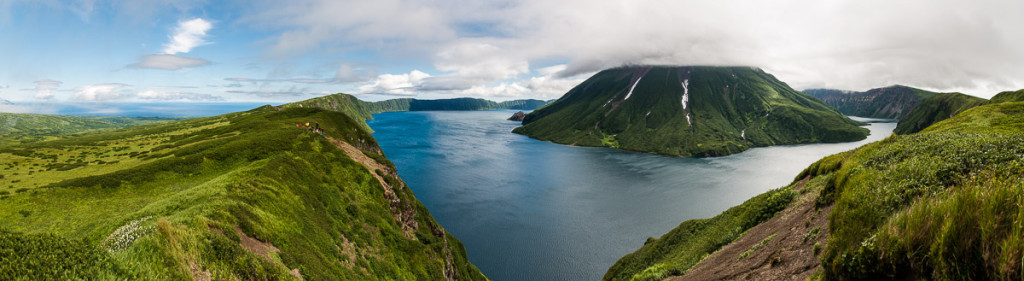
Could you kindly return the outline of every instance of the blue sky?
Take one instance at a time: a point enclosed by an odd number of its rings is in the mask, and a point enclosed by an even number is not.
[[[249,102],[284,103],[337,92],[353,93],[366,101],[399,97],[440,98],[469,96],[498,100],[526,98],[554,99],[596,71],[625,64],[746,65],[763,68],[798,89],[823,87],[856,90],[899,84],[989,97],[1000,91],[1024,88],[1024,31],[1024,1],[793,1],[664,1],[538,0],[492,1],[383,0],[371,1],[310,0],[284,1],[116,1],[0,0],[0,98],[21,103],[207,102]]]

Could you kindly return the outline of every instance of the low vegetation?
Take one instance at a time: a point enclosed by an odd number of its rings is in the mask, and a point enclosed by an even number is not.
[[[178,120],[182,118],[162,117],[130,117],[108,116],[71,116],[38,114],[0,113],[0,147],[8,145],[35,142],[47,139],[52,139],[58,136],[79,133],[93,132],[164,121]]]
[[[778,235],[776,234],[772,234],[772,235],[766,238],[760,242],[756,244],[748,250],[738,256],[737,259],[743,259],[749,256],[754,252],[756,251],[769,242]]]
[[[814,244],[814,254],[820,253],[822,271],[813,276],[826,280],[928,279],[933,280],[1020,280],[1024,275],[1024,148],[1024,102],[1006,102],[975,107],[935,124],[916,134],[896,135],[854,150],[826,157],[808,167],[796,179],[807,179],[806,192],[818,192],[816,204],[822,210],[830,210],[826,244]],[[734,217],[733,210],[749,208],[757,199],[781,192],[774,189],[711,219],[687,221],[661,238],[650,241],[637,251],[622,258],[606,273],[605,280],[659,280],[666,276],[683,274],[704,255],[715,251],[746,228],[722,224],[720,218]],[[816,228],[804,234],[804,241],[825,231]],[[705,222],[715,222],[715,228],[695,228]],[[720,243],[703,242],[720,237]]]
[[[1024,101],[1024,89],[1020,90],[1014,91],[1007,91],[1001,92],[991,98],[990,101],[993,103],[1016,102]]]
[[[8,192],[0,197],[0,268],[0,273],[39,274],[27,279],[152,280],[277,280],[281,279],[328,280],[477,280],[486,279],[467,259],[462,244],[443,229],[403,183],[367,131],[343,113],[307,108],[282,109],[266,106],[254,110],[211,117],[144,125],[111,131],[10,146],[0,151],[0,191]],[[30,259],[25,257],[54,255],[67,251],[81,252],[73,258]],[[324,137],[297,124],[314,123],[324,130]]]
[[[932,95],[925,99],[904,118],[900,120],[893,133],[902,134],[909,134],[918,132],[931,125],[951,117],[970,108],[986,104],[990,101],[984,99],[958,93],[941,93]]]
[[[884,141],[860,149],[845,159],[835,176],[837,197],[830,227],[832,232],[822,258],[825,274],[841,280],[856,279],[914,277],[948,280],[1020,280],[1024,247],[1020,235],[1024,217],[1019,207],[1024,197],[1021,188],[1024,160],[1024,102],[989,105],[973,108],[916,134],[905,136],[894,136]]]

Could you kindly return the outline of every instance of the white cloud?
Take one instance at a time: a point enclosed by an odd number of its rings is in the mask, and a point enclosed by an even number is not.
[[[266,2],[272,7],[254,17],[286,31],[272,41],[274,51],[307,52],[315,48],[344,52],[354,49],[371,50],[399,57],[430,56],[439,74],[424,81],[418,91],[451,91],[504,83],[506,79],[523,79],[521,70],[530,66],[566,62],[566,67],[553,77],[568,77],[626,64],[746,65],[764,68],[797,89],[808,87],[829,87],[858,90],[898,83],[940,90],[962,89],[985,97],[987,89],[1013,89],[1024,87],[1024,35],[1018,28],[1024,25],[1024,1],[984,0],[967,2],[951,0],[909,0],[896,3],[880,0],[814,1],[783,0],[779,1],[741,0],[732,1],[594,0],[445,1],[435,0],[336,1],[332,0],[307,0],[299,4]]]
[[[170,37],[171,41],[164,45],[164,54],[173,55],[179,53],[188,53],[195,47],[207,44],[203,37],[207,36],[207,31],[212,28],[212,23],[200,18],[179,22],[175,29],[174,34]]]
[[[139,98],[144,100],[167,101],[220,101],[225,100],[221,97],[207,94],[184,92],[159,92],[151,90],[141,92],[136,95]]]
[[[74,99],[80,101],[108,101],[121,99],[129,95],[123,89],[128,85],[116,83],[108,83],[104,84],[99,84],[87,85],[79,87],[76,94],[74,95]]]
[[[431,75],[417,70],[414,70],[406,74],[383,74],[378,76],[376,80],[369,84],[358,87],[357,94],[392,95],[416,95],[417,93],[414,88],[419,87],[424,80]]]
[[[33,82],[36,84],[34,88],[30,89],[36,92],[34,97],[38,99],[51,99],[55,97],[53,90],[57,89],[61,86],[62,82],[48,79],[40,80]]]
[[[333,82],[338,83],[349,83],[370,81],[377,76],[377,72],[371,69],[367,69],[349,64],[341,64],[335,74]]]
[[[483,83],[462,88],[445,88],[427,87],[428,82],[437,82],[436,78],[449,78],[453,76],[434,76],[415,70],[406,74],[387,74],[379,75],[377,79],[358,88],[355,94],[367,94],[405,96],[418,96],[422,94],[428,98],[475,97],[482,97],[500,100],[533,98],[542,99],[556,99],[594,73],[590,73],[566,78],[557,76],[561,70],[565,69],[565,65],[556,65],[535,70],[534,72],[541,73],[546,75],[524,78],[506,79],[502,81],[490,83]]]
[[[176,70],[204,66],[212,63],[204,59],[176,55],[180,53],[188,53],[194,48],[199,46],[208,44],[204,38],[209,30],[212,28],[212,24],[204,19],[198,18],[191,20],[179,22],[174,32],[170,37],[170,41],[164,45],[163,54],[151,54],[140,57],[138,62],[127,66],[131,68],[137,68],[167,70]]]
[[[210,64],[210,61],[204,59],[187,57],[167,54],[154,54],[141,57],[138,63],[127,66],[133,68],[159,69],[162,70],[179,70],[179,69],[196,67]]]
[[[477,86],[513,78],[523,74],[529,73],[529,63],[524,59],[516,57],[507,50],[492,44],[480,42],[476,40],[465,40],[443,48],[436,54],[434,66],[436,69],[447,73],[438,76],[430,77],[424,80],[420,90],[430,91],[447,90],[464,90]]]

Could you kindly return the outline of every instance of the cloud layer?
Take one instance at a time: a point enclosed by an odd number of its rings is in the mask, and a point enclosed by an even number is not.
[[[156,101],[224,101],[222,97],[207,94],[184,92],[159,92],[151,90],[141,92],[136,95],[139,98],[143,100]]]
[[[1018,28],[1024,25],[1024,1],[987,0],[966,2],[949,0],[867,1],[767,1],[749,0],[725,1],[667,1],[655,0],[617,1],[569,0],[473,1],[454,3],[439,0],[337,1],[306,0],[303,4],[269,9],[255,16],[287,30],[274,39],[274,51],[303,52],[325,47],[343,51],[358,46],[429,56],[439,74],[421,80],[419,91],[459,90],[510,83],[524,83],[539,76],[527,74],[532,66],[543,67],[565,63],[565,69],[550,78],[559,79],[626,64],[746,65],[765,68],[797,88],[828,87],[858,90],[898,83],[935,89],[985,91],[1024,87],[1024,37]]]
[[[34,97],[37,99],[42,99],[46,100],[49,99],[53,99],[56,95],[52,92],[59,88],[63,82],[49,79],[44,79],[33,82],[37,85],[32,89],[35,93]]]
[[[137,63],[129,65],[129,67],[134,68],[159,69],[162,70],[179,70],[179,69],[196,67],[210,64],[209,60],[166,54],[153,54],[141,57]]]
[[[116,83],[105,83],[103,84],[99,84],[87,85],[79,87],[73,99],[80,101],[97,102],[120,100],[128,95],[124,88],[128,85]]]

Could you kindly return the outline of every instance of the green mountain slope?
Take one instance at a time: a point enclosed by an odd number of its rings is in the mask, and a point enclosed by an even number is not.
[[[896,119],[902,119],[924,99],[936,93],[915,88],[899,85],[873,89],[864,92],[854,92],[826,89],[811,89],[802,91],[821,100],[846,115],[873,118]]]
[[[372,114],[384,112],[453,110],[457,111],[468,110],[491,110],[506,109],[529,110],[541,107],[550,102],[532,99],[497,102],[474,98],[461,98],[430,100],[422,100],[409,98],[393,99],[375,102],[366,102],[347,94],[339,93],[283,105],[284,108],[301,107],[308,108],[313,107],[342,112],[363,123],[367,120],[372,119]],[[364,124],[364,129],[370,130],[368,126]]]
[[[438,225],[397,174],[367,131],[343,113],[308,108],[282,109],[266,106],[246,112],[139,126],[107,132],[6,147],[0,151],[0,267],[0,279],[181,280],[480,280],[487,279],[467,260],[463,245]],[[325,137],[296,125],[307,122],[318,123]]]
[[[717,156],[741,152],[751,147],[783,144],[854,141],[865,138],[868,131],[831,108],[810,96],[796,91],[761,70],[747,67],[690,67],[636,66],[609,69],[602,71],[575,87],[550,105],[532,112],[525,117],[522,127],[516,128],[514,132],[542,140],[571,145],[614,147],[627,150],[686,156]]]
[[[1024,101],[1024,89],[1020,90],[1014,91],[1007,91],[1001,92],[991,98],[990,101],[994,103],[1013,102]]]
[[[1024,162],[1024,101],[977,106],[936,124],[916,134],[893,136],[857,149],[823,158],[798,175],[793,184],[758,196],[711,219],[687,221],[658,239],[651,238],[643,247],[619,260],[605,275],[605,280],[660,280],[667,276],[682,275],[681,280],[688,280],[686,273],[702,272],[703,260],[727,261],[731,276],[742,276],[755,271],[762,276],[809,276],[815,280],[901,280],[920,279],[943,280],[1019,280],[1024,277]],[[750,248],[745,255],[721,257],[723,246],[734,247],[757,222],[765,222],[756,226],[780,231]],[[778,224],[787,217],[800,214],[800,205],[812,207],[808,212],[825,214],[827,221],[795,224]],[[813,263],[798,271],[781,271],[801,257]],[[752,264],[743,265],[745,256],[759,256]],[[796,227],[802,231],[786,232]]]
[[[89,116],[69,116],[36,114],[0,113],[0,145],[6,144],[37,141],[57,135],[111,129],[171,120],[178,120],[182,118],[150,117]]]
[[[967,109],[977,106],[987,104],[988,100],[958,93],[941,93],[927,97],[904,118],[900,120],[894,131],[897,134],[909,134],[918,132],[933,124],[951,117]]]

